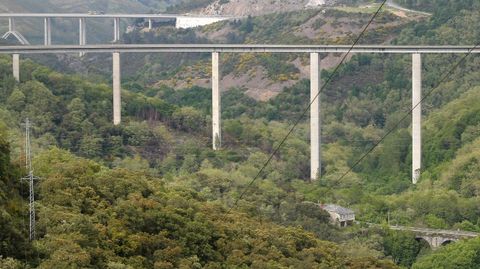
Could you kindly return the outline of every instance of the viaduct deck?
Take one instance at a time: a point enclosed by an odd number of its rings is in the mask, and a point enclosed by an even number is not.
[[[343,53],[347,52],[351,49],[351,53],[379,53],[402,54],[413,54],[417,53],[424,54],[465,54],[471,52],[476,54],[480,53],[480,48],[473,46],[403,46],[381,45],[357,45],[352,50],[350,45],[288,45],[242,44],[109,44],[105,45],[51,45],[47,46],[43,45],[13,46],[0,46],[0,53],[7,54],[17,53],[22,54],[47,53],[70,53],[87,52],[92,53],[133,52],[202,52],[209,53],[213,52],[234,53],[260,53],[264,52],[277,53]]]
[[[409,231],[417,233],[421,233],[427,235],[439,235],[447,237],[469,238],[472,238],[480,236],[480,234],[478,233],[466,231],[456,230],[455,230],[433,229],[429,228],[407,227],[403,226],[390,226],[390,229],[394,230]]]

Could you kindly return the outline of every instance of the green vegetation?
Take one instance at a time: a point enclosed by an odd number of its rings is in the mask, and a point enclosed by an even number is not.
[[[339,251],[333,244],[319,241],[310,234],[295,228],[282,228],[269,223],[262,224],[239,213],[225,215],[225,210],[219,203],[207,202],[203,195],[186,189],[173,190],[166,188],[161,180],[151,178],[146,175],[121,169],[110,170],[89,161],[77,158],[61,150],[52,150],[43,154],[36,159],[38,174],[47,179],[40,184],[40,192],[46,194],[42,197],[41,210],[39,230],[46,234],[37,244],[42,256],[50,257],[41,261],[39,268],[66,268],[72,266],[103,268],[181,268],[218,268],[221,264],[225,266],[254,267],[258,268],[284,266],[306,267],[332,265],[341,267]],[[76,202],[71,199],[72,195],[77,197]],[[68,255],[68,260],[63,259],[64,255]],[[258,255],[265,259],[257,259]],[[49,217],[42,218],[42,214]]]
[[[27,183],[18,181],[21,176],[21,171],[18,166],[11,163],[9,144],[6,139],[6,132],[5,127],[0,123],[0,227],[1,231],[0,238],[0,252],[2,256],[13,258],[23,258],[24,256],[32,253],[32,248],[28,241],[28,236],[27,232],[24,228],[22,216],[25,215],[24,209],[26,204],[21,197],[27,193],[26,191]],[[7,261],[13,264],[14,261]],[[2,262],[0,259],[0,266]]]
[[[410,268],[414,262],[418,254],[419,254],[423,246],[424,249],[429,247],[426,243],[422,244],[424,242],[415,240],[415,235],[407,232],[390,231],[384,235],[384,240],[385,250],[388,255],[392,256],[393,260],[398,264]]]
[[[196,9],[205,7],[213,1],[209,0],[177,0],[175,4],[167,8],[168,13],[169,12],[180,12],[184,13],[185,12],[189,12]]]
[[[460,242],[455,244],[451,244],[428,256],[422,258],[412,267],[416,269],[472,269],[477,268],[480,263],[480,239],[476,238],[468,241]]]
[[[28,260],[28,265],[38,268],[220,268],[234,266],[240,268],[308,268],[317,267],[340,268],[360,268],[359,265],[371,268],[396,268],[391,262],[378,260],[372,257],[348,257],[336,244],[318,240],[314,235],[299,228],[287,228],[234,211],[227,214],[226,209],[222,204],[209,199],[213,193],[199,192],[186,187],[171,187],[166,181],[154,178],[145,173],[118,169],[111,170],[92,161],[76,157],[65,151],[54,148],[44,152],[35,159],[36,172],[42,179],[38,187],[40,194],[37,234],[38,238],[34,245],[25,244],[25,224],[14,227],[14,223],[5,222],[10,214],[2,210],[2,246],[9,247],[1,252],[10,258],[0,260],[1,268],[23,268],[21,260]],[[2,174],[14,179],[10,169],[8,145],[2,141],[1,156]],[[328,216],[315,214],[308,208],[298,207],[295,211],[298,216],[316,221],[327,221]],[[206,176],[200,173],[196,176],[216,180],[214,175],[220,173],[210,169],[205,169],[213,174]],[[207,184],[213,191],[215,184]],[[16,210],[25,210],[24,204]],[[18,215],[13,221],[22,220]],[[17,187],[10,185],[10,190]]]
[[[408,8],[419,9],[430,11],[433,11],[435,16],[434,20],[441,20],[452,17],[452,14],[455,14],[458,10],[467,9],[473,10],[476,7],[478,7],[478,1],[472,0],[459,1],[439,0],[395,0],[394,2],[399,4]]]

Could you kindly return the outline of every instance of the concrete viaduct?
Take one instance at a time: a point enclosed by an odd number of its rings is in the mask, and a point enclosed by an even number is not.
[[[226,16],[212,16],[190,15],[164,14],[93,14],[87,13],[83,14],[79,13],[6,13],[0,14],[0,18],[4,18],[8,19],[9,25],[8,31],[1,37],[5,39],[12,35],[23,45],[29,45],[28,40],[16,29],[16,19],[21,18],[32,18],[43,19],[44,29],[44,45],[47,46],[52,45],[52,19],[78,19],[79,23],[79,45],[87,45],[87,29],[86,25],[87,19],[113,19],[113,42],[119,42],[121,37],[120,22],[121,19],[136,19],[140,18],[147,19],[148,23],[148,28],[152,29],[154,20],[166,19],[175,20],[177,28],[187,28],[204,25],[224,20],[238,18],[240,17]]]
[[[48,53],[52,54],[67,53],[109,53],[113,55],[113,124],[121,124],[121,82],[120,53],[170,53],[174,52],[189,53],[211,53],[212,65],[212,139],[213,149],[218,150],[221,146],[221,123],[220,72],[220,53],[310,53],[310,70],[311,90],[310,90],[312,105],[310,110],[311,178],[316,179],[321,176],[321,133],[320,98],[315,98],[319,93],[322,83],[320,77],[321,64],[319,53],[345,53],[350,50],[350,46],[336,45],[332,46],[328,45],[221,45],[199,44],[162,44],[140,45],[136,44],[90,45],[78,45],[18,46],[0,46],[0,54],[13,54],[13,74],[16,80],[20,81],[19,54],[43,54]],[[422,54],[455,54],[480,53],[480,49],[472,46],[401,46],[379,45],[359,45],[352,48],[351,53],[412,54],[412,60],[412,175],[412,181],[415,185],[420,177],[422,156],[421,118],[422,104]]]
[[[409,231],[414,233],[417,239],[425,240],[433,250],[441,246],[449,243],[458,241],[464,239],[474,238],[479,236],[479,234],[474,232],[447,230],[434,229],[399,226],[390,226],[391,231],[392,230]]]

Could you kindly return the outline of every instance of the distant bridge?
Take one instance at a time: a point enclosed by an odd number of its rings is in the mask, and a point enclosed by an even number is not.
[[[392,230],[409,231],[414,233],[417,239],[423,239],[429,244],[432,249],[434,249],[446,244],[464,239],[474,238],[480,236],[479,233],[465,231],[455,230],[444,230],[440,229],[420,228],[414,227],[396,226],[388,226]]]
[[[20,81],[20,67],[19,54],[25,54],[54,53],[52,54],[65,53],[112,53],[113,65],[113,124],[121,124],[121,76],[120,53],[162,53],[171,52],[194,53],[211,53],[212,63],[212,140],[213,150],[221,149],[221,123],[220,68],[219,62],[220,53],[310,53],[310,93],[312,104],[310,108],[311,179],[317,179],[321,174],[321,130],[320,103],[319,92],[322,82],[320,77],[321,63],[319,53],[344,53],[350,51],[351,46],[339,45],[230,45],[208,44],[135,44],[122,45],[118,44],[106,45],[84,45],[13,46],[0,46],[0,54],[13,54],[13,74],[16,80]],[[379,45],[361,45],[353,47],[351,53],[412,54],[412,181],[415,185],[420,177],[422,154],[421,145],[422,77],[422,54],[455,54],[480,53],[480,49],[473,46],[401,46]],[[103,15],[91,15],[95,16],[105,16]]]
[[[205,25],[224,20],[234,19],[241,17],[225,16],[209,16],[197,15],[159,14],[107,14],[85,13],[0,13],[0,18],[7,18],[9,22],[9,27],[8,32],[4,34],[2,38],[6,39],[10,36],[14,36],[22,45],[28,45],[28,42],[24,36],[16,30],[15,18],[43,18],[44,28],[44,46],[52,45],[52,25],[51,23],[53,19],[79,19],[79,45],[87,45],[86,30],[86,19],[113,19],[113,42],[117,42],[121,39],[120,23],[120,19],[136,19],[140,18],[148,20],[148,28],[152,30],[154,19],[163,20],[167,19],[174,20],[176,28],[188,28]]]

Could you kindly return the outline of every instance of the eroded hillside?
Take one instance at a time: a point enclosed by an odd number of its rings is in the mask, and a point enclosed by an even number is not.
[[[355,8],[343,8],[315,9],[309,10],[267,15],[220,23],[185,32],[172,31],[167,29],[158,29],[153,32],[142,33],[136,41],[148,43],[164,39],[166,35],[189,36],[193,42],[201,39],[200,43],[245,43],[268,44],[350,44],[363,28],[369,19],[372,6],[364,6]],[[248,95],[258,100],[267,100],[275,96],[285,88],[291,86],[301,79],[308,78],[309,74],[309,64],[308,55],[302,54],[278,55],[264,54],[255,55],[249,54],[223,54],[222,59],[222,67],[223,77],[221,83],[223,90],[228,90],[232,88],[243,88]],[[157,72],[164,69],[169,75],[152,82],[158,87],[163,85],[177,89],[181,89],[195,86],[209,87],[210,83],[209,59],[205,57],[189,63],[183,62],[177,70],[172,73],[157,65]],[[400,14],[395,10],[390,10],[381,14],[371,26],[369,33],[360,42],[364,44],[382,44],[389,43],[404,26],[414,21],[423,20],[425,16],[414,14]],[[322,67],[327,69],[333,67],[340,61],[341,55],[331,54],[322,56]],[[152,80],[152,72],[146,71]]]
[[[274,0],[270,1],[252,0],[215,0],[205,8],[201,10],[201,13],[212,15],[231,15],[238,16],[259,15],[278,12],[283,12],[306,9],[308,8],[322,6],[328,3],[333,3],[337,1],[327,0]]]

